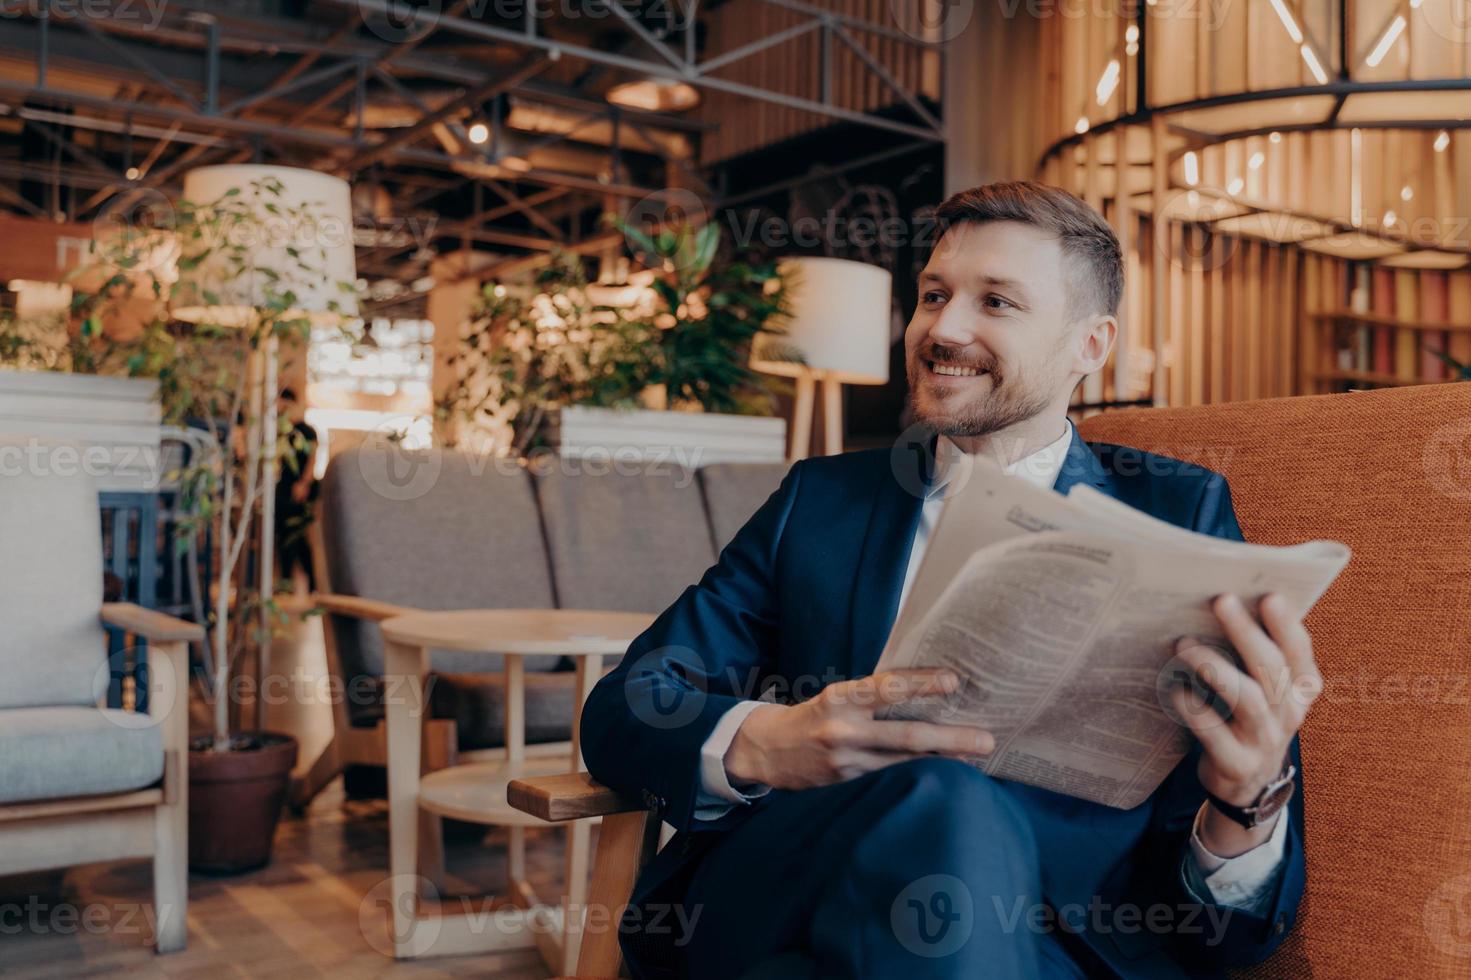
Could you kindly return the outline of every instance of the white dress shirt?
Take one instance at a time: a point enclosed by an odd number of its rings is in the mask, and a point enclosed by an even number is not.
[[[1182,863],[1182,877],[1188,889],[1198,899],[1262,915],[1275,892],[1285,852],[1287,818],[1280,816],[1268,842],[1234,858],[1224,858],[1207,851],[1197,834],[1205,808],[1204,804],[1196,817],[1189,844],[1190,854]],[[745,701],[727,710],[701,748],[701,782],[694,816],[699,820],[716,820],[737,805],[747,804],[770,791],[760,784],[733,788],[725,771],[724,758],[742,722],[763,701]],[[947,438],[937,439],[935,473],[922,507],[900,594],[901,609],[914,580],[945,501],[945,489],[963,461],[964,452]],[[1049,489],[1054,486],[1072,441],[1073,428],[1070,422],[1057,440],[1031,454],[1003,466],[1004,472]]]

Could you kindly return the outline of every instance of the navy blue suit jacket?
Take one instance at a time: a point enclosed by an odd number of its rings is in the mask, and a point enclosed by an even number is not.
[[[677,901],[682,883],[707,844],[750,814],[744,806],[711,823],[694,820],[703,744],[726,709],[771,687],[779,700],[804,700],[832,682],[871,674],[892,625],[920,513],[932,442],[807,460],[797,464],[696,585],[687,589],[631,646],[619,666],[596,686],[582,714],[583,751],[592,776],[618,790],[640,796],[679,832],[641,876],[633,901]],[[1300,782],[1291,808],[1286,869],[1267,917],[1199,905],[1181,883],[1180,870],[1192,822],[1206,795],[1197,777],[1198,746],[1146,802],[1133,810],[1119,810],[1017,784],[1009,784],[1028,811],[1042,849],[1044,898],[1053,906],[1107,907],[1102,916],[1078,915],[1082,941],[1120,976],[1216,975],[1225,966],[1258,962],[1272,952],[1290,930],[1305,883]],[[1081,482],[1169,523],[1226,538],[1241,538],[1225,478],[1195,465],[1118,446],[1086,443],[1075,433],[1054,489],[1061,493]],[[624,935],[624,948],[640,974],[658,974],[668,959],[635,936]],[[1170,928],[1154,931],[1139,924],[1156,905],[1170,908]],[[1135,918],[1109,917],[1126,906]]]

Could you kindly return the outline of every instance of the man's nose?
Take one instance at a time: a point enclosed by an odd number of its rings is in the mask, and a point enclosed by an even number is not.
[[[976,334],[973,314],[960,303],[952,299],[942,310],[931,326],[928,338],[931,342],[945,346],[964,347],[976,342],[978,338]]]

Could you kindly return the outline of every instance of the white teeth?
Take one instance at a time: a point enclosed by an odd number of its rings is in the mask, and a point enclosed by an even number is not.
[[[957,376],[961,377],[976,376],[981,373],[978,368],[941,364],[932,364],[931,368],[934,373],[946,376]]]

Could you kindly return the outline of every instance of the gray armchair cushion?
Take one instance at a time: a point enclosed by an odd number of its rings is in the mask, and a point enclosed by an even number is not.
[[[692,471],[666,464],[617,468],[586,460],[547,460],[535,478],[560,607],[658,613],[668,607],[685,588],[696,583],[715,558],[698,483]]]
[[[163,774],[164,753],[161,730],[146,717],[122,711],[89,707],[43,707],[0,710],[0,804],[126,792],[156,784]]]
[[[45,445],[28,440],[0,442],[0,625],[0,709],[35,706],[95,704],[107,684],[106,645],[98,617],[102,600],[102,548],[97,490],[82,465],[85,455],[75,446]]]
[[[555,603],[535,495],[525,469],[505,461],[447,451],[420,453],[365,447],[335,455],[322,482],[320,516],[332,590],[423,609],[552,607]],[[382,673],[382,638],[378,627],[343,617],[330,617],[346,679]],[[432,650],[431,666],[438,671],[499,671],[500,658]],[[527,671],[553,669],[554,658],[527,658]],[[386,476],[395,472],[406,478],[394,484]]]
[[[716,549],[721,551],[755,512],[777,488],[790,467],[790,463],[722,463],[704,467],[699,472]]]

